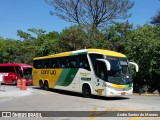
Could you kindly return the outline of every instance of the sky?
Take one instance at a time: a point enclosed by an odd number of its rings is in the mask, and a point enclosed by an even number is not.
[[[27,32],[27,29],[31,28],[42,29],[46,30],[47,33],[53,31],[61,32],[64,29],[70,26],[74,25],[74,23],[67,22],[58,18],[58,17],[51,15],[50,16],[50,12],[53,8],[43,1],[46,1],[44,0],[0,0],[0,37],[6,38],[19,39],[17,35],[17,30],[21,30]],[[149,22],[151,18],[151,17],[155,16],[155,15],[160,8],[160,0],[131,0],[135,2],[135,4],[131,10],[128,12],[132,14],[131,18],[126,19],[130,22],[128,23],[132,23],[136,26],[137,25],[141,25],[141,26]]]

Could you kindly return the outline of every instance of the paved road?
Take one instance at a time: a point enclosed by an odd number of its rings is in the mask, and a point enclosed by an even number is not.
[[[77,119],[84,120],[134,120],[148,120],[152,119],[155,120],[159,120],[160,118],[156,117],[152,118],[144,117],[102,117],[106,115],[108,111],[126,111],[128,115],[128,111],[160,111],[160,96],[140,96],[136,95],[124,97],[116,97],[118,98],[112,97],[110,98],[93,96],[92,98],[85,98],[80,94],[62,91],[56,90],[45,91],[41,90],[36,87],[31,86],[26,90],[20,90],[14,86],[6,86],[5,88],[6,92],[0,91],[0,111],[53,111],[90,111],[89,113],[87,112],[79,112],[80,115],[85,114],[89,115],[86,117],[76,117],[75,113],[62,113],[73,117],[52,117],[40,118],[43,120],[73,120]],[[23,119],[21,118],[11,118],[16,120],[19,119]],[[10,118],[3,118],[3,120],[8,119]],[[29,118],[32,119],[36,119],[34,118]],[[101,116],[101,117],[97,117],[97,116]],[[37,118],[37,120],[41,119]],[[54,113],[51,114],[55,114],[55,112]],[[99,111],[101,112],[96,112]],[[1,117],[0,120],[2,119]]]

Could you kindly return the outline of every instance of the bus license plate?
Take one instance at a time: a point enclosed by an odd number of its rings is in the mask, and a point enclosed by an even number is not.
[[[121,95],[126,95],[126,92],[122,92]]]

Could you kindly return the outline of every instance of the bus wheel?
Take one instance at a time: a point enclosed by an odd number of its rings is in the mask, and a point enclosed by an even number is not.
[[[91,95],[91,90],[89,86],[90,85],[83,85],[82,90],[83,96],[86,97],[90,97]]]
[[[44,84],[44,89],[48,91],[49,90],[49,86],[47,81],[45,81]]]
[[[44,89],[44,85],[41,79],[39,82],[40,89]]]

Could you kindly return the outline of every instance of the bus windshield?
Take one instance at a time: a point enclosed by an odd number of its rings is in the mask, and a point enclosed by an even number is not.
[[[23,77],[26,78],[32,78],[32,68],[24,67],[23,68]]]
[[[121,58],[111,57],[107,57],[107,59],[110,63],[111,65],[111,69],[112,70],[108,71],[108,82],[114,83],[117,84],[128,84],[132,82],[131,75],[130,76],[130,71],[127,60],[126,58]]]

